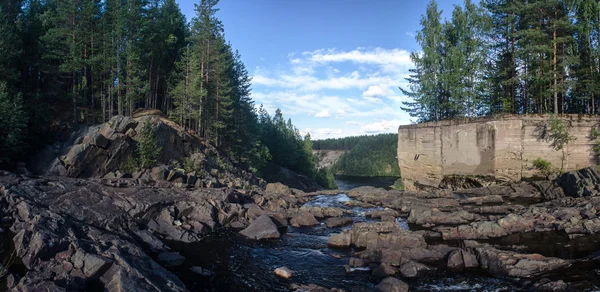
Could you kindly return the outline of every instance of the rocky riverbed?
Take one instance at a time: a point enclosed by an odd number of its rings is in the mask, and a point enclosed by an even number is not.
[[[173,183],[130,178],[80,179],[60,177],[24,177],[4,172],[0,173],[0,217],[4,223],[6,284],[11,290],[92,291],[270,291],[274,290],[327,291],[338,289],[349,291],[565,291],[593,291],[599,288],[600,258],[598,176],[597,169],[566,173],[555,182],[521,182],[510,185],[458,191],[441,190],[413,193],[364,187],[342,192],[334,191],[307,193],[278,184],[270,184],[264,189],[239,190],[227,188],[201,188]],[[273,270],[284,267],[293,275],[288,279],[277,278]]]

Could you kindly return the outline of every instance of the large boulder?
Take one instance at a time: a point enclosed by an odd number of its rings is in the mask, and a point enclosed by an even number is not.
[[[597,167],[589,167],[580,170],[565,172],[556,179],[557,184],[563,189],[566,195],[572,197],[593,196],[597,196],[600,192],[600,175]]]
[[[274,223],[269,215],[261,215],[256,219],[245,229],[239,232],[248,238],[260,240],[261,239],[278,239],[281,235],[275,223]]]
[[[382,292],[408,292],[409,290],[409,285],[399,279],[392,277],[388,277],[384,279],[375,287],[378,289]]]
[[[315,216],[310,213],[306,212],[303,212],[294,217],[290,220],[290,224],[294,227],[305,227],[319,225],[319,221],[315,218]]]

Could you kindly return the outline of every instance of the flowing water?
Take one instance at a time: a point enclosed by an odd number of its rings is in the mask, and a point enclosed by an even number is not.
[[[339,232],[352,227],[328,228],[322,223],[316,227],[298,228],[289,227],[280,240],[255,242],[243,238],[234,232],[226,232],[208,238],[199,243],[183,245],[171,245],[186,257],[186,263],[174,270],[191,291],[289,291],[290,283],[315,284],[330,288],[341,288],[349,291],[354,287],[373,287],[378,283],[378,279],[371,279],[369,268],[359,268],[347,273],[344,267],[352,253],[353,249],[335,249],[327,247],[327,241],[330,234]],[[411,285],[411,291],[514,291],[513,283],[492,278],[484,274],[462,273],[451,273],[443,270],[414,280],[404,280]],[[343,193],[332,196],[318,196],[306,204],[310,206],[337,207],[350,210],[353,221],[358,222],[372,220],[365,217],[365,213],[372,210],[358,207],[347,207],[344,203],[352,200]],[[290,281],[279,279],[273,273],[274,269],[285,266],[296,272]],[[199,266],[214,273],[209,276],[201,276],[191,272],[192,266]],[[397,221],[401,228],[409,228],[404,219],[398,217]]]
[[[245,239],[235,231],[227,231],[208,237],[199,243],[191,244],[172,243],[171,247],[186,257],[184,265],[172,269],[191,291],[289,291],[290,283],[315,284],[329,288],[340,288],[350,291],[355,287],[372,288],[381,280],[371,278],[369,268],[359,268],[347,273],[344,267],[353,253],[353,249],[334,249],[327,246],[328,237],[333,233],[338,233],[345,229],[350,229],[351,225],[338,228],[328,228],[322,223],[316,227],[298,228],[288,227],[279,240],[263,241],[258,242]],[[441,267],[426,275],[413,279],[401,279],[410,285],[412,291],[527,291],[518,280],[502,279],[494,278],[480,270],[457,273],[452,272]],[[580,240],[570,241],[552,234],[523,234],[507,237],[490,243],[505,246],[526,246],[525,251],[567,258],[578,258],[592,253],[599,248],[600,237],[593,237],[591,241]],[[346,203],[352,200],[342,191],[359,186],[368,185],[380,187],[392,185],[396,178],[374,178],[336,177],[336,181],[341,190],[338,195],[318,196],[306,204],[307,206],[336,207],[351,211],[350,216],[355,223],[373,220],[364,216],[374,208],[349,207]],[[566,278],[584,283],[580,291],[597,291],[597,287],[590,283],[589,279],[597,278],[598,265],[594,263],[582,261],[557,274],[561,279]],[[280,279],[273,274],[274,269],[283,266],[287,267],[294,271],[294,276],[289,280]],[[195,266],[210,271],[210,275],[202,276],[190,271]],[[397,222],[401,228],[408,229],[409,226],[404,218],[397,218]],[[550,242],[558,243],[554,245],[546,244]]]

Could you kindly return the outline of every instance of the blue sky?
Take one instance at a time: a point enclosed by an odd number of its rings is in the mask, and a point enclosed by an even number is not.
[[[313,139],[318,139],[388,132],[396,132],[399,125],[410,123],[410,117],[400,109],[401,101],[406,100],[397,87],[406,85],[404,79],[412,66],[409,56],[411,51],[420,50],[414,39],[414,33],[420,29],[419,21],[429,1],[387,0],[367,1],[363,0],[220,0],[217,16],[224,24],[226,37],[241,54],[244,62],[253,78],[252,97],[258,105],[263,104],[272,115],[277,107],[282,109],[285,119],[290,118],[303,134],[309,132]],[[190,21],[195,13],[193,0],[177,0],[182,11]],[[454,5],[463,2],[454,0],[442,0],[437,3],[444,12],[443,17],[450,17]]]

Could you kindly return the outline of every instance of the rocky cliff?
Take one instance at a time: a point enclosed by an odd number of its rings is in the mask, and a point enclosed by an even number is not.
[[[327,168],[333,166],[346,151],[344,150],[313,150],[313,156],[317,158],[317,168]]]
[[[235,166],[229,158],[205,140],[163,117],[158,110],[140,112],[133,117],[115,116],[107,123],[91,126],[85,126],[64,134],[54,144],[47,147],[29,160],[28,167],[34,174],[49,176],[65,176],[79,178],[130,178],[159,182],[165,180],[186,187],[224,187],[249,189],[255,186],[264,188],[266,183],[255,175]],[[141,132],[146,121],[151,124],[159,144],[162,148],[155,169],[133,169],[127,164],[137,155],[136,150],[141,139]],[[268,180],[276,182],[282,182],[295,188],[312,191],[322,188],[311,179],[282,168],[273,166],[269,170]]]

